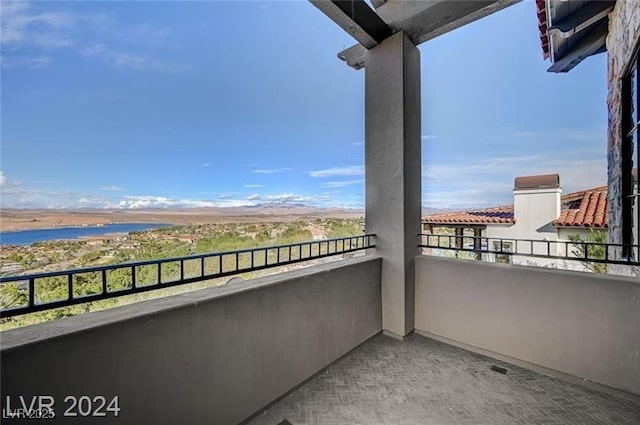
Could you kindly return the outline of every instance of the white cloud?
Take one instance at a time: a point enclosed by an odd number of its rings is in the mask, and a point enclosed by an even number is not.
[[[204,163],[200,165],[203,167],[208,167],[212,164],[210,163]]]
[[[561,187],[565,193],[587,189],[607,184],[607,162],[605,158],[600,159],[587,159],[571,161],[563,161],[559,159],[549,163],[546,168],[542,167],[542,173],[546,173],[557,172],[560,176]]]
[[[3,208],[45,208],[60,209],[95,208],[120,208],[125,209],[148,208],[186,208],[209,207],[234,207],[255,205],[255,202],[224,197],[215,201],[206,199],[174,198],[152,195],[132,196],[96,195],[78,192],[66,191],[55,191],[26,187],[20,183],[6,178],[4,174],[0,174],[0,194]],[[102,189],[116,188],[116,186]]]
[[[4,173],[4,171],[0,171],[0,188],[2,196],[2,203],[6,205],[6,201],[7,201],[6,197],[9,196],[19,194],[24,190],[20,182],[8,178]]]
[[[576,159],[553,156],[528,155],[516,157],[501,157],[491,158],[466,165],[457,164],[431,165],[423,167],[423,180],[453,182],[454,176],[456,182],[463,182],[467,186],[472,186],[479,182],[498,179],[513,182],[513,178],[520,176],[555,173],[559,173],[562,186],[572,188],[588,188],[606,184],[606,158],[592,158]]]
[[[12,68],[25,68],[35,70],[44,69],[48,68],[52,61],[49,56],[41,56],[27,57],[29,56],[21,57],[22,56],[14,57],[6,57],[6,55],[0,58],[0,66],[5,69]]]
[[[523,156],[496,157],[468,164],[450,164],[428,165],[423,168],[423,206],[441,208],[471,208],[495,206],[513,203],[512,194],[514,178],[520,176],[557,173],[560,177],[563,194],[605,185],[607,169],[606,159],[597,155],[576,159],[572,156],[562,155],[545,156],[541,155],[525,155]]]
[[[78,193],[69,191],[55,191],[26,187],[19,182],[14,181],[5,178],[4,182],[0,186],[0,193],[3,208],[50,208],[61,209],[91,207],[98,208],[112,208],[117,206],[109,197]]]
[[[0,39],[3,49],[2,68],[17,68],[43,69],[52,63],[48,53],[54,50],[67,49],[104,62],[117,68],[133,70],[148,70],[166,72],[180,72],[189,68],[184,65],[165,62],[140,52],[163,48],[171,44],[168,37],[173,33],[169,28],[159,28],[147,23],[138,24],[130,23],[124,25],[104,13],[82,14],[60,9],[65,4],[35,3],[12,1],[3,1],[0,10]],[[92,38],[100,39],[101,43],[89,43]],[[28,57],[23,56],[25,51],[29,52]],[[53,6],[59,9],[51,11]]]
[[[326,182],[321,184],[320,187],[327,188],[341,188],[365,183],[363,179],[355,179],[357,180],[336,181],[332,181]]]
[[[116,68],[140,71],[150,70],[155,71],[174,73],[185,71],[189,69],[186,65],[178,65],[156,59],[147,55],[142,54],[118,51],[112,49],[100,43],[96,43],[88,47],[81,49],[80,52],[86,57],[90,58],[94,57]]]
[[[38,12],[32,9],[31,4],[24,2],[3,1],[0,10],[0,24],[2,28],[0,35],[0,40],[3,45],[8,47],[25,46],[33,46],[45,48],[57,48],[70,46],[74,42],[62,32],[75,24],[77,17],[72,14],[64,12]]]
[[[114,195],[118,190],[123,189],[118,186],[106,186],[100,190],[115,192],[109,195],[95,195],[81,192],[63,191],[55,191],[25,187],[21,183],[8,179],[0,169],[0,194],[3,208],[45,208],[58,209],[101,208],[139,209],[150,208],[174,209],[183,208],[256,206],[262,203],[272,203],[285,204],[296,203],[316,205],[327,202],[330,198],[329,193],[315,196],[286,193],[265,195],[259,194],[252,194],[243,199],[238,199],[229,194],[219,194],[217,199],[185,198],[151,195]]]
[[[281,193],[283,194],[271,195],[267,195],[261,198],[270,202],[287,204],[285,203],[314,203],[328,200],[328,195],[314,196],[309,196],[290,193]]]
[[[523,156],[495,157],[473,162],[466,164],[441,164],[423,166],[422,174],[424,178],[449,181],[455,177],[456,180],[463,180],[467,179],[471,182],[478,180],[480,181],[485,180],[488,174],[498,174],[521,173],[517,175],[524,175],[520,171],[532,166],[534,169],[536,165],[547,163],[545,158],[537,155],[527,155]]]
[[[553,140],[594,141],[600,140],[605,141],[607,137],[607,128],[606,121],[600,125],[595,125],[589,128],[549,128],[542,130],[531,130],[525,129],[503,128],[494,130],[492,134],[485,136],[492,139],[511,140],[528,140],[532,139],[537,140]]]
[[[189,199],[175,199],[158,196],[127,196],[118,203],[118,208],[129,209],[154,208],[190,208],[213,207],[234,207],[255,205],[251,202],[242,200],[226,199],[214,202],[209,200]]]
[[[567,138],[581,141],[594,140],[606,140],[607,136],[607,127],[605,126],[601,128],[585,129],[566,129],[560,133],[567,137]]]
[[[107,32],[119,41],[136,44],[142,47],[156,49],[168,46],[175,47],[174,32],[171,28],[163,27],[158,27],[154,24],[144,23],[129,24],[125,26],[119,24],[112,18],[103,16],[102,31]]]
[[[265,169],[258,169],[252,170],[253,173],[262,174],[270,174],[281,173],[289,171],[291,171],[291,168],[290,168],[285,167],[285,168]]]
[[[322,170],[310,171],[309,174],[311,177],[318,178],[334,177],[351,176],[364,176],[364,167],[361,165],[351,165],[353,166],[339,167],[334,167]]]
[[[105,191],[117,192],[126,190],[123,187],[115,185],[113,185],[109,186],[101,187],[100,190]]]
[[[259,184],[245,184],[244,187],[247,188],[261,188],[265,187],[265,185]]]
[[[512,181],[504,182],[477,182],[470,186],[466,187],[462,186],[452,187],[445,186],[423,187],[423,199],[422,206],[436,208],[457,209],[480,208],[507,205],[512,203]]]
[[[155,196],[127,196],[117,204],[119,208],[132,208],[130,209],[140,208],[169,206],[173,203],[168,199],[170,198]]]
[[[421,140],[425,141],[428,140],[436,139],[438,136],[430,134],[426,135],[422,135],[421,137]]]

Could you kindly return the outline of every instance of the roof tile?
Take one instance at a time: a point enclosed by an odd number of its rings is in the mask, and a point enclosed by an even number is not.
[[[550,55],[549,48],[549,43],[547,31],[547,13],[546,4],[545,0],[536,0],[536,11],[538,20],[539,34],[541,42],[541,46],[543,51],[543,58],[548,59]]]
[[[423,221],[427,223],[467,224],[484,224],[488,223],[499,224],[514,224],[515,220],[513,214],[513,206],[503,206],[478,210],[463,211],[431,215],[423,217]]]
[[[578,192],[582,197],[578,208],[571,208],[563,211],[558,219],[554,221],[554,225],[565,227],[584,227],[607,228],[608,224],[607,201],[607,192],[606,188],[601,187],[586,191]]]
[[[565,227],[584,227],[607,228],[608,219],[607,208],[607,186],[600,186],[595,188],[571,193],[562,196],[563,210],[557,220],[552,223],[556,226]],[[454,212],[424,216],[423,223],[430,224],[515,224],[514,214],[512,205],[503,206],[484,209]]]

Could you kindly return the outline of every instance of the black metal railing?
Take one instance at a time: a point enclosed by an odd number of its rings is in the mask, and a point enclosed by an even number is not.
[[[492,254],[496,256],[505,256],[510,257],[515,256],[545,258],[561,260],[579,261],[584,263],[613,264],[633,266],[640,266],[639,256],[640,252],[640,245],[629,245],[581,241],[562,241],[527,239],[484,237],[451,235],[419,234],[419,247],[423,248],[422,253],[429,254],[424,249],[434,249],[473,253],[477,254],[477,259],[485,259],[481,254]],[[632,256],[622,257],[622,252],[631,252]]]
[[[364,250],[375,247],[375,234],[363,235],[230,251],[104,266],[17,276],[0,277],[0,318],[35,312],[138,293],[275,267]]]

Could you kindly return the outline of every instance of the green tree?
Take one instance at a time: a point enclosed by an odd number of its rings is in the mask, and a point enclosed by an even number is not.
[[[298,226],[291,226],[286,229],[281,236],[277,241],[278,244],[288,244],[302,242],[311,240],[313,237],[312,233],[309,230],[303,229]]]
[[[327,235],[330,238],[335,238],[358,235],[361,235],[363,230],[364,224],[364,219],[327,219],[327,226],[328,230]]]
[[[569,235],[569,240],[576,243],[573,244],[572,253],[575,257],[585,259],[606,259],[606,253],[607,233],[603,231],[598,231],[591,229],[586,241],[579,235],[575,234]],[[607,264],[585,260],[582,260],[582,262],[587,269],[595,273],[607,273]]]
[[[5,283],[0,289],[0,307],[2,309],[26,305],[28,300],[28,290],[24,289],[20,287],[19,283]]]

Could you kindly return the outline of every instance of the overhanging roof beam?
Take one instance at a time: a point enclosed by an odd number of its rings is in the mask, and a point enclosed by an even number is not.
[[[417,1],[395,0],[388,0],[375,10],[393,31],[405,31],[409,36],[413,43],[417,45],[510,6],[523,0],[454,0],[450,1],[438,0],[423,0]],[[346,62],[351,68],[360,69],[364,66],[366,48],[361,45],[355,45],[339,53],[338,57]]]
[[[550,33],[556,33],[563,38],[568,38],[575,34],[580,32],[601,20],[607,17],[613,8],[615,1],[590,1],[583,6],[556,23],[547,31]]]
[[[395,0],[389,0],[376,11],[392,30],[406,32],[416,46],[417,45],[457,28],[501,10],[523,0],[421,0],[417,1]]]
[[[555,60],[553,64],[547,71],[550,72],[568,72],[579,63],[586,58],[603,50],[606,45],[606,39],[608,32],[608,20],[603,20],[591,30],[577,43],[561,57]]]
[[[353,37],[363,46],[368,49],[376,46],[392,34],[391,30],[375,11],[369,7],[364,0],[308,0],[315,6],[339,26]]]
[[[349,48],[342,51],[337,54],[338,58],[346,62],[348,66],[358,70],[364,67],[365,60],[366,50],[361,44],[355,44]]]

